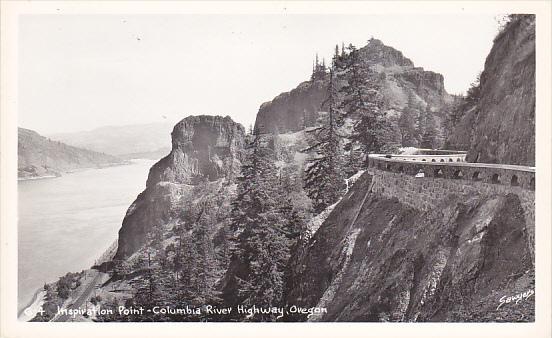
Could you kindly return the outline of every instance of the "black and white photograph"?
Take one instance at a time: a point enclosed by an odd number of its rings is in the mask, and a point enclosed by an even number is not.
[[[397,2],[384,12],[377,2],[338,3],[334,2],[270,2],[220,3],[170,2],[177,10],[137,10],[139,2],[125,1],[123,10],[103,10],[115,2],[37,2],[1,1],[10,24],[9,45],[3,35],[2,70],[10,68],[2,106],[2,226],[3,284],[9,286],[1,314],[20,327],[37,325],[111,327],[112,323],[177,323],[181,331],[195,321],[194,330],[217,323],[300,323],[316,327],[320,323],[371,323],[384,332],[387,324],[402,323],[414,328],[424,323],[500,325],[513,324],[511,334],[545,328],[538,337],[550,335],[550,321],[538,316],[550,314],[550,240],[550,58],[550,14],[550,1],[523,2],[489,1],[486,7],[452,2],[440,12]],[[19,6],[40,11],[14,11]]]

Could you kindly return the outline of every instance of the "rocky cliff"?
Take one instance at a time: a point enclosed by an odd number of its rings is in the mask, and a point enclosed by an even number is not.
[[[437,145],[442,144],[444,140],[442,135],[443,123],[453,98],[445,91],[443,75],[429,71],[419,67],[415,67],[412,61],[404,56],[401,52],[389,46],[376,39],[371,39],[367,45],[359,49],[360,55],[364,65],[380,73],[381,85],[385,102],[385,109],[389,118],[398,129],[399,120],[403,114],[408,115],[408,119],[413,129],[415,120],[420,119],[420,114],[428,114],[434,121],[437,131]],[[296,88],[288,92],[281,94],[271,101],[263,104],[260,108],[254,125],[267,131],[277,131],[281,133],[292,131],[298,131],[313,124],[316,119],[317,112],[321,110],[321,106],[326,94],[327,79],[320,79],[302,83]]]
[[[303,249],[297,253],[292,263],[293,276],[289,279],[287,303],[307,307],[327,307],[327,314],[308,318],[313,321],[530,321],[534,320],[534,288],[534,270],[532,258],[533,243],[530,237],[532,224],[524,215],[521,199],[516,194],[482,194],[475,192],[465,194],[451,189],[449,196],[428,210],[423,212],[400,202],[397,198],[387,197],[371,191],[372,175],[366,172],[337,206]],[[507,297],[527,293],[527,297],[516,303],[503,303]],[[299,315],[289,320],[301,320]]]
[[[211,116],[202,115],[187,117],[175,125],[172,134],[172,151],[151,168],[147,181],[146,188],[137,198],[128,210],[119,233],[118,248],[115,258],[120,259],[126,258],[137,250],[145,242],[146,236],[154,227],[170,224],[177,224],[187,217],[185,210],[195,201],[200,200],[202,196],[193,186],[198,183],[215,182],[207,194],[213,195],[230,196],[231,187],[226,187],[221,184],[222,179],[232,180],[240,169],[240,152],[243,147],[245,136],[244,128],[229,117]]]
[[[235,123],[230,117],[210,116],[202,115],[188,117],[176,124],[172,132],[172,149],[170,154],[154,165],[150,171],[147,182],[147,186],[152,186],[159,182],[164,181],[191,184],[196,177],[204,177],[211,181],[221,178],[239,169],[238,154],[239,150],[243,148],[245,130],[239,123]]]
[[[36,132],[28,129],[18,128],[18,177],[22,178],[26,178],[46,176],[58,176],[65,172],[83,168],[95,168],[113,165],[122,164],[122,160],[113,156],[67,145],[57,141],[53,141],[40,135]]]
[[[282,93],[269,102],[263,103],[259,109],[256,119],[255,127],[267,132],[277,132],[284,133],[290,131],[298,131],[310,126],[316,121],[316,113],[320,111],[320,107],[325,98],[326,92],[327,81],[323,80],[316,80],[303,82],[297,87],[289,92]]]
[[[535,15],[515,15],[494,40],[494,44],[486,60],[484,70],[480,76],[479,93],[475,105],[467,105],[462,118],[454,129],[447,142],[451,148],[469,150],[467,160],[473,162],[502,163],[534,166],[535,160]]]

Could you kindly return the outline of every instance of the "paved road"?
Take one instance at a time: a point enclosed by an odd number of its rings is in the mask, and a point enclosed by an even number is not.
[[[490,168],[512,170],[524,171],[529,172],[535,172],[535,167],[523,166],[519,165],[499,164],[488,163],[468,162],[433,162],[411,161],[406,160],[407,156],[406,155],[401,157],[393,156],[391,158],[387,158],[385,154],[371,154],[370,157],[372,158],[376,157],[381,160],[389,162],[400,163],[412,163],[424,165],[435,166],[458,166],[478,168]],[[425,156],[428,158],[434,158],[429,156]],[[416,155],[418,157],[422,157],[424,156]],[[447,157],[443,155],[439,155],[439,156]]]
[[[101,274],[100,272],[97,272],[95,277],[90,281],[86,288],[73,304],[68,307],[67,309],[78,309],[84,302],[89,296],[92,292],[97,284],[100,278]],[[58,322],[65,322],[70,321],[68,320],[74,316],[67,314],[63,314],[53,320],[53,321]]]

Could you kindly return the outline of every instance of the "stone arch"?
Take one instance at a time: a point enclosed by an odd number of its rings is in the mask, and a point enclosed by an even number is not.
[[[517,175],[512,175],[510,182],[510,185],[513,186],[519,186],[519,182],[518,177]]]
[[[441,168],[436,168],[434,171],[434,177],[443,177],[444,175],[443,170],[442,172]]]
[[[457,158],[457,162],[461,162],[461,158]]]
[[[432,159],[431,162],[436,162],[436,160],[434,159]]]
[[[444,159],[440,159],[440,162],[445,162],[445,160]]]
[[[481,179],[481,173],[479,171],[475,171],[472,176],[472,180],[477,181],[481,181],[482,177]]]
[[[453,159],[451,158],[449,158],[449,162],[453,162]]]
[[[426,162],[426,159],[424,158],[421,160],[424,162]]]
[[[459,169],[455,171],[453,177],[455,179],[462,179],[464,176],[463,172]]]
[[[497,173],[496,173],[491,176],[491,183],[495,184],[499,184],[501,182],[500,177],[501,176]]]
[[[533,176],[530,180],[529,185],[529,189],[534,191],[535,189],[535,179]]]

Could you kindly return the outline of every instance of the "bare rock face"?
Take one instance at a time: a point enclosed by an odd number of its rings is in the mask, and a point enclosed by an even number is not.
[[[480,79],[480,90],[479,101],[465,113],[448,140],[451,148],[469,149],[467,161],[474,162],[502,163],[535,166],[535,15],[517,15],[495,39],[493,47],[485,62],[485,67]]]
[[[261,130],[267,132],[276,132],[299,131],[306,127],[312,126],[316,120],[318,112],[326,94],[327,80],[305,81],[296,88],[279,95],[271,101],[262,104],[257,115],[255,126]]]
[[[119,232],[118,247],[115,259],[124,259],[136,252],[145,242],[147,234],[155,227],[162,226],[172,223],[178,223],[183,216],[184,209],[201,196],[194,190],[194,182],[219,181],[212,184],[222,186],[221,182],[223,178],[231,181],[240,169],[240,152],[243,148],[245,134],[243,126],[228,117],[202,115],[188,117],[176,124],[172,133],[172,152],[155,164],[150,170],[145,190],[141,193],[129,208]]]
[[[243,148],[245,128],[228,117],[200,115],[187,117],[175,125],[172,134],[172,150],[170,154],[158,162],[151,168],[147,182],[148,187],[163,181],[190,184],[198,177],[204,177],[211,181],[230,175],[232,171],[239,170],[238,151]]]

